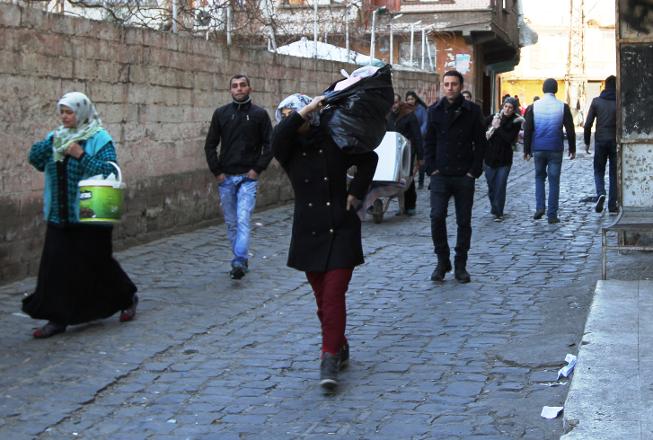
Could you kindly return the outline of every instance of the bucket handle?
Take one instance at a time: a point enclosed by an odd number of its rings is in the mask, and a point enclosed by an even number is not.
[[[110,164],[117,170],[118,176],[117,174],[119,184],[122,184],[122,175],[120,167],[117,164],[117,163],[110,161],[106,162]]]

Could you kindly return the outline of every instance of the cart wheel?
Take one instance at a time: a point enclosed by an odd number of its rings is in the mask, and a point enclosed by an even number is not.
[[[376,224],[380,224],[382,222],[384,213],[383,210],[383,203],[380,199],[376,199],[373,204],[372,214],[373,218],[373,222]]]

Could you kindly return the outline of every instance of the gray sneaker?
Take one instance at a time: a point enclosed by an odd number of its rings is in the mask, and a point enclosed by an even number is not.
[[[325,390],[330,391],[334,390],[338,384],[338,374],[340,367],[340,356],[325,352],[322,356],[320,371],[320,386],[324,388]]]

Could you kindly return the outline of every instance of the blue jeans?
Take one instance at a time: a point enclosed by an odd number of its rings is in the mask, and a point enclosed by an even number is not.
[[[609,187],[608,208],[615,211],[617,207],[617,157],[616,142],[597,142],[595,144],[595,152],[593,164],[595,185],[597,196],[606,195],[605,186],[605,176],[606,162],[609,162]]]
[[[503,216],[506,197],[507,182],[511,167],[509,166],[504,166],[495,168],[485,165],[485,174],[488,186],[488,195],[491,206],[491,213],[496,216]]]
[[[548,218],[557,218],[559,200],[560,180],[563,152],[561,151],[535,151],[533,155],[535,167],[535,185],[536,211],[545,211],[545,182],[548,178],[549,193],[548,200],[548,208],[546,212]]]
[[[456,259],[464,263],[467,259],[467,255],[470,248],[472,229],[471,223],[475,186],[475,179],[468,176],[447,176],[435,175],[430,177],[431,229],[434,251],[438,258],[448,260],[450,253],[447,237],[446,221],[449,199],[454,198],[457,228],[457,237],[455,249],[456,253]]]
[[[257,181],[248,178],[244,175],[227,175],[224,181],[218,185],[218,189],[222,208],[227,229],[227,235],[231,245],[234,257],[231,264],[234,266],[247,267],[248,251],[250,236],[250,222],[251,214],[255,206],[256,199]]]

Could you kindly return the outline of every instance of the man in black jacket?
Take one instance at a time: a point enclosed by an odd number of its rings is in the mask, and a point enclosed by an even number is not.
[[[426,171],[431,177],[430,189],[431,193],[431,227],[434,249],[438,259],[437,265],[431,276],[432,281],[443,281],[446,273],[451,270],[450,251],[447,240],[446,219],[449,199],[453,196],[456,210],[457,234],[454,277],[461,283],[470,282],[470,276],[466,269],[467,256],[471,239],[471,220],[475,181],[482,174],[483,156],[487,144],[480,106],[463,98],[461,91],[464,77],[454,69],[444,74],[442,84],[445,96],[428,109],[428,125],[425,140],[425,153]]]
[[[584,126],[584,141],[587,153],[589,153],[591,137],[591,130],[595,119],[597,120],[595,136],[595,152],[593,164],[597,201],[595,207],[596,212],[602,212],[604,207],[606,193],[605,188],[605,172],[606,164],[609,159],[609,188],[608,209],[610,213],[617,213],[617,202],[616,125],[616,77],[612,75],[605,79],[605,88],[598,97],[593,99]]]
[[[272,153],[270,144],[272,128],[270,118],[265,110],[251,103],[250,93],[251,89],[249,79],[244,75],[236,75],[230,79],[230,92],[234,101],[215,110],[205,144],[206,157],[210,170],[216,178],[229,239],[232,247],[233,256],[230,275],[232,279],[241,279],[248,270],[248,254],[250,231],[250,217],[255,205],[258,176],[268,165],[272,158]]]

